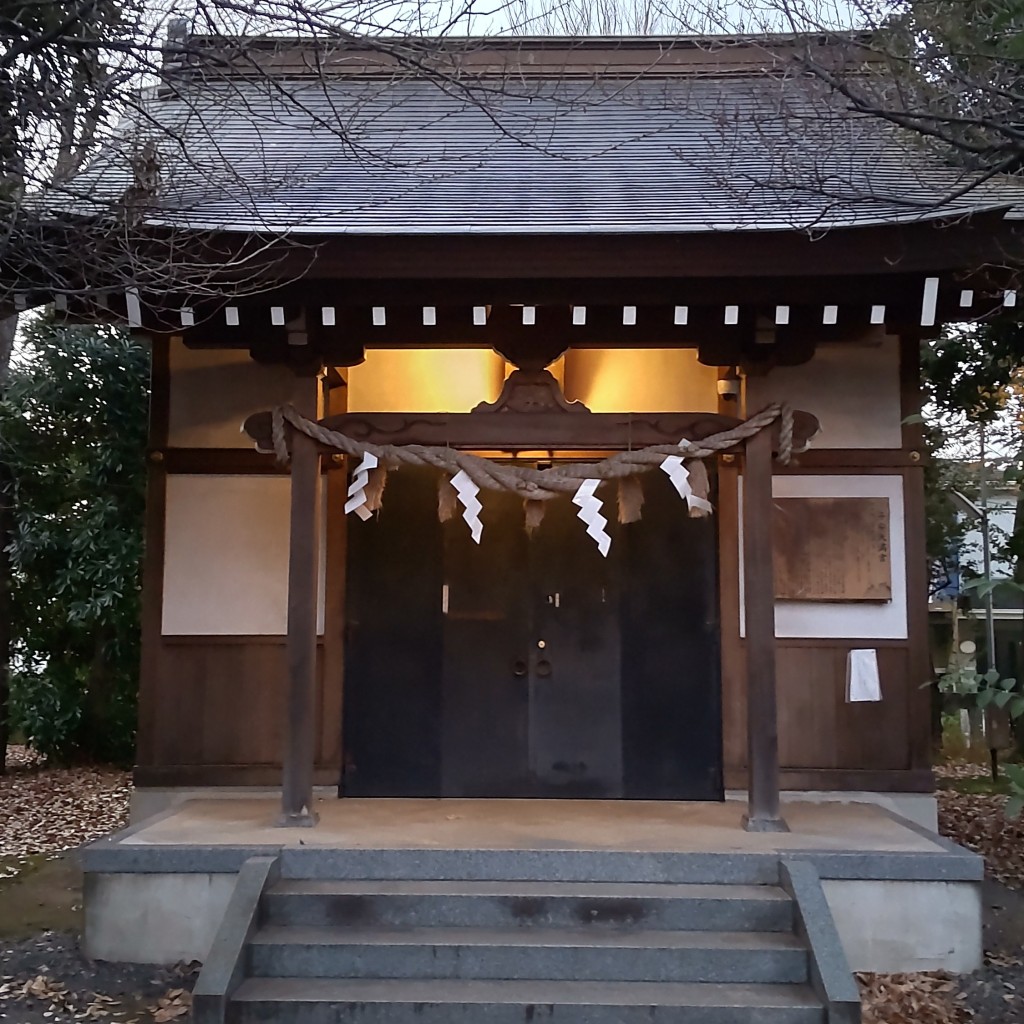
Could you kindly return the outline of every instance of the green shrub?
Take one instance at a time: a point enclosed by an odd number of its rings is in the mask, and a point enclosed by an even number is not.
[[[7,548],[12,562],[11,622],[13,635],[12,724],[38,752],[64,761],[85,759],[131,761],[133,750],[139,654],[139,591],[145,482],[149,361],[148,349],[113,327],[64,327],[43,316],[27,323],[0,408],[0,434],[10,480],[13,527]]]

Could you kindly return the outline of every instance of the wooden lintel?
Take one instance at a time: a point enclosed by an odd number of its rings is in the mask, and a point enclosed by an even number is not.
[[[768,347],[758,342],[757,323],[764,310],[754,305],[741,305],[735,323],[726,322],[726,305],[687,305],[683,316],[674,305],[589,306],[576,323],[570,302],[532,307],[525,323],[522,307],[455,305],[320,306],[310,301],[305,306],[276,305],[274,300],[239,304],[231,326],[220,311],[210,311],[192,327],[174,330],[190,348],[245,348],[259,362],[287,362],[305,350],[319,357],[326,365],[349,366],[362,362],[366,348],[468,347],[493,348],[516,366],[547,365],[569,348],[694,348],[705,365],[731,365],[771,360],[775,365],[798,365],[811,359],[818,343],[849,341],[863,337],[870,327],[869,306],[844,307],[838,324],[822,324],[822,308],[793,307],[789,324],[777,328]],[[303,322],[301,333],[271,321],[274,308],[290,322]],[[329,309],[330,326],[321,324],[324,308]]]
[[[618,451],[664,444],[676,444],[684,437],[695,441],[737,426],[741,421],[732,417],[711,413],[479,413],[396,413],[351,413],[322,419],[322,425],[359,441],[377,444],[418,444],[501,451],[568,450]],[[249,416],[243,429],[262,449],[271,447],[271,416],[268,411]],[[794,446],[799,449],[818,431],[818,420],[807,412],[794,413]],[[777,450],[778,431],[768,432]],[[730,451],[742,451],[739,444]]]

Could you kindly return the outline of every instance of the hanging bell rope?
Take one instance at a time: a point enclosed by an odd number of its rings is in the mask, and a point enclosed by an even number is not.
[[[506,464],[447,447],[415,445],[378,445],[356,440],[305,417],[289,404],[272,409],[272,439],[276,456],[283,464],[288,462],[287,425],[323,445],[353,457],[375,456],[380,465],[393,469],[411,465],[433,467],[453,477],[461,473],[480,489],[514,493],[527,502],[546,501],[565,494],[576,494],[583,480],[618,481],[664,467],[667,458],[683,459],[687,465],[690,486],[698,501],[691,505],[691,515],[707,514],[708,479],[702,459],[733,447],[779,421],[779,461],[789,463],[793,450],[793,413],[789,405],[773,404],[736,426],[698,441],[682,440],[678,445],[666,444],[616,453],[598,462],[578,463],[558,463],[548,469]]]

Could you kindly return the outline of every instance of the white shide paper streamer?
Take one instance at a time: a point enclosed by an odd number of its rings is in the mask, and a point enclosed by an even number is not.
[[[345,515],[354,512],[364,521],[368,520],[372,514],[366,506],[366,495],[365,490],[368,484],[369,476],[369,471],[378,466],[378,458],[367,451],[358,466],[354,470],[348,490],[348,499],[344,507]]]
[[[660,465],[661,470],[666,473],[678,493],[687,503],[688,509],[700,509],[710,513],[712,509],[711,503],[695,494],[689,481],[689,473],[684,464],[682,457],[676,456],[668,456]]]
[[[607,520],[601,513],[602,501],[595,496],[596,489],[600,482],[596,479],[589,479],[582,482],[572,500],[579,507],[578,518],[586,524],[588,533],[595,541],[602,556],[607,557],[611,544],[611,538],[606,530]]]
[[[470,529],[472,538],[476,544],[480,544],[483,525],[479,515],[483,507],[477,496],[479,488],[464,471],[460,470],[451,480],[451,484],[464,508],[463,517]]]

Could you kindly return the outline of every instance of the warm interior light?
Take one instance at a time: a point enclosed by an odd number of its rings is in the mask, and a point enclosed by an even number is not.
[[[505,361],[491,349],[479,348],[453,349],[367,349],[365,362],[344,371],[348,386],[348,411],[353,412],[467,412],[483,401],[494,401],[500,392],[505,373]]]
[[[573,349],[565,355],[564,388],[567,399],[582,401],[594,412],[717,411],[717,369],[699,363],[694,349]]]

